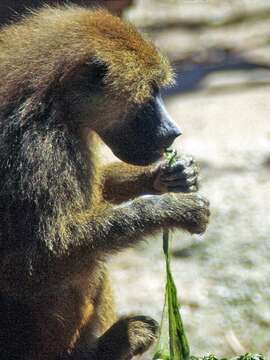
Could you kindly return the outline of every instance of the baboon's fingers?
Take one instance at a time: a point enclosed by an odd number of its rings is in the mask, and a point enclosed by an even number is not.
[[[183,169],[182,167],[177,167],[173,169],[175,170],[169,173],[161,173],[160,177],[161,181],[172,181],[178,179],[185,179],[193,176],[198,175],[198,168],[194,166],[190,166]]]
[[[189,187],[196,184],[198,180],[198,178],[197,176],[193,176],[193,177],[186,178],[182,178],[168,181],[161,181],[161,184],[168,187],[168,189],[172,188],[173,187]]]
[[[168,187],[168,192],[181,193],[186,193],[197,192],[198,190],[198,186],[195,185],[186,187],[182,186]]]
[[[162,163],[161,169],[163,173],[168,175],[180,170],[183,170],[188,167],[194,164],[194,160],[192,156],[184,156],[176,160],[175,163],[170,165],[167,161],[163,164]]]

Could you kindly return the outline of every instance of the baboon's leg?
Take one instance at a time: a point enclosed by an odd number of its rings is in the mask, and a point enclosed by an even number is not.
[[[34,347],[33,355],[31,360],[55,360],[56,354],[60,354],[67,349],[73,349],[79,338],[81,331],[88,322],[94,317],[95,311],[94,304],[80,294],[80,290],[72,287],[64,287],[42,296],[38,299],[36,299],[32,307],[33,316],[36,323],[36,330],[39,335]]]
[[[115,310],[115,306],[113,293],[108,272],[104,270],[103,278],[97,295],[94,302],[95,306],[95,311],[94,315],[91,319],[84,327],[81,332],[79,341],[77,345],[77,349],[89,349],[97,337],[103,335],[117,320],[117,315]]]
[[[123,318],[117,322],[97,340],[96,345],[89,350],[75,349],[73,353],[66,357],[64,357],[60,360],[130,360],[135,356],[143,353],[149,349],[156,339],[158,334],[158,324],[151,318],[144,316],[136,316]]]

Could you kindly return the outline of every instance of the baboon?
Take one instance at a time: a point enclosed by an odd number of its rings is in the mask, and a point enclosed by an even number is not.
[[[154,320],[145,316],[133,316],[116,319],[111,290],[105,263],[108,256],[137,242],[145,235],[152,234],[163,228],[181,228],[192,233],[200,233],[205,231],[209,215],[209,202],[193,192],[197,187],[197,168],[191,157],[180,157],[171,169],[161,159],[165,148],[171,145],[180,132],[167,113],[160,95],[160,88],[172,81],[173,75],[168,62],[149,41],[144,39],[133,26],[102,10],[93,11],[73,6],[67,7],[46,8],[27,17],[21,22],[4,28],[0,33],[0,268],[0,349],[1,359],[58,360],[71,359],[126,360],[147,350],[156,338],[158,327]],[[122,162],[100,169],[96,154],[98,135]]]

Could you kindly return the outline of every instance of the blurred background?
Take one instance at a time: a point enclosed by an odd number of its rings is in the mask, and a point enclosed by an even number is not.
[[[259,352],[270,358],[270,124],[270,0],[144,0],[73,0],[86,5],[98,2],[137,25],[170,58],[176,73],[177,86],[163,91],[167,108],[183,130],[183,135],[174,144],[179,153],[190,153],[200,162],[202,177],[201,192],[210,199],[212,216],[208,230],[203,237],[192,236],[177,231],[173,235],[173,258],[172,263],[182,309],[182,313],[193,355],[212,353],[218,356],[230,356],[247,352]],[[162,234],[114,257],[109,264],[113,279],[119,314],[144,313],[160,320],[163,304],[165,272],[162,251]],[[0,5],[0,24],[8,22],[22,12],[25,6],[39,6],[45,0],[1,0]],[[114,160],[110,150],[103,148],[102,155],[104,161]],[[46,3],[61,3],[63,0],[47,0]],[[151,359],[149,354],[143,359]]]
[[[192,154],[200,162],[202,175],[202,193],[210,199],[212,216],[208,230],[202,238],[178,232],[173,233],[173,258],[172,263],[185,324],[193,354],[200,355],[211,353],[221,356],[231,356],[249,351],[263,353],[270,358],[270,0],[258,0],[137,0],[124,15],[147,34],[171,60],[176,71],[177,85],[164,91],[166,104],[171,114],[183,130],[183,134],[174,145],[178,152]],[[161,319],[164,289],[164,262],[162,254],[162,234],[134,248],[126,251],[113,258],[109,265],[112,270],[119,313],[145,313],[157,319]],[[107,159],[113,159],[108,151]]]

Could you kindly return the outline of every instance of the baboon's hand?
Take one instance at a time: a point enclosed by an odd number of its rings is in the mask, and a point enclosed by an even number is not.
[[[205,232],[209,221],[210,212],[209,207],[209,201],[205,198],[198,194],[165,194],[160,197],[164,199],[162,199],[160,205],[164,207],[164,211],[167,208],[171,217],[171,221],[177,226],[181,225],[180,226],[191,233],[199,234]]]
[[[204,197],[198,194],[190,194],[186,195],[185,204],[185,211],[184,215],[185,223],[185,228],[191,233],[195,233],[197,234],[204,233],[206,229],[209,222],[210,212],[210,207],[209,209],[210,204],[208,200]]]
[[[207,199],[196,193],[185,194],[179,193],[177,194],[167,193],[162,195],[149,195],[137,199],[133,204],[139,203],[142,210],[147,211],[141,215],[146,219],[150,215],[153,220],[152,221],[163,227],[169,227],[182,228],[192,233],[199,234],[205,232],[209,219],[210,213],[209,206],[209,202]]]
[[[182,192],[186,193],[198,191],[198,177],[199,169],[193,158],[190,156],[184,155],[186,156],[177,157],[176,161],[173,165],[169,166],[168,161],[164,160],[158,166],[154,171],[154,177],[153,186],[154,190],[160,193],[173,192]]]

